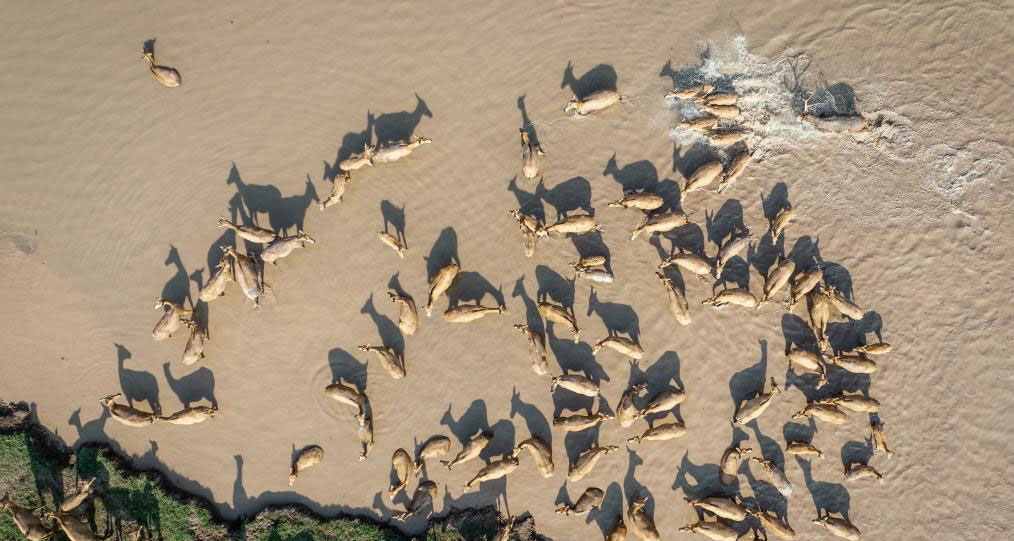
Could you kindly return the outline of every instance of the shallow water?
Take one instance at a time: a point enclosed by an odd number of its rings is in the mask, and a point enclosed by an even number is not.
[[[1006,526],[1004,502],[1014,495],[1007,464],[1013,371],[1008,362],[1014,312],[1006,305],[1012,237],[1010,49],[1003,39],[1014,15],[1010,4],[925,2],[851,6],[641,3],[637,9],[604,2],[525,2],[460,9],[394,1],[377,8],[323,5],[297,10],[225,2],[196,14],[175,5],[42,8],[26,1],[0,5],[8,30],[0,38],[3,188],[0,206],[2,398],[35,401],[41,421],[69,443],[107,441],[211,501],[227,517],[253,513],[267,503],[302,502],[321,512],[351,511],[387,519],[408,503],[385,501],[391,454],[442,432],[457,445],[482,429],[495,434],[482,459],[494,459],[531,434],[551,438],[557,474],[543,480],[525,454],[518,472],[462,496],[460,488],[482,465],[476,460],[448,472],[432,461],[427,472],[441,487],[436,509],[495,502],[512,515],[531,511],[541,532],[556,539],[602,535],[628,500],[643,490],[663,538],[696,517],[682,499],[718,488],[716,465],[726,447],[742,440],[785,467],[796,491],[787,505],[743,470],[738,487],[786,515],[800,536],[831,538],[808,522],[820,509],[846,513],[870,540],[960,532],[963,539],[991,539]],[[704,161],[732,157],[671,129],[682,109],[661,97],[676,82],[719,81],[739,93],[755,161],[729,191],[691,193],[682,204],[694,222],[677,239],[714,257],[719,242],[740,226],[760,237],[782,203],[789,201],[799,215],[776,245],[758,242],[727,267],[730,282],[758,291],[779,250],[801,264],[819,260],[827,277],[869,312],[861,323],[833,322],[833,341],[875,340],[877,330],[895,348],[872,377],[843,377],[842,387],[878,397],[894,459],[872,458],[886,483],[845,483],[843,461],[864,457],[868,418],[854,413],[843,427],[789,421],[812,385],[786,373],[786,343],[805,339],[804,306],[788,316],[778,302],[754,311],[700,307],[712,290],[684,272],[694,323],[682,329],[670,317],[654,269],[674,240],[627,240],[641,214],[606,207],[627,188],[655,188],[673,202],[686,177]],[[523,321],[542,329],[531,310],[542,295],[574,306],[584,342],[549,324],[551,366],[600,378],[606,407],[613,409],[627,385],[646,380],[651,394],[670,384],[686,388],[689,397],[678,410],[690,434],[668,442],[643,442],[630,454],[621,442],[646,428],[607,423],[598,431],[567,435],[548,429],[554,415],[601,405],[550,387],[530,369],[524,337],[510,326]],[[294,233],[301,228],[318,240],[265,270],[272,294],[257,311],[232,283],[226,296],[196,309],[211,333],[205,361],[188,368],[178,363],[187,335],[153,342],[156,296],[191,302],[233,235],[215,226],[219,216]],[[459,302],[506,303],[510,312],[459,326],[442,321],[446,297],[413,337],[399,338],[388,287],[403,287],[423,309],[429,275],[452,259],[465,271],[448,296]],[[140,407],[219,403],[221,416],[201,425],[130,428],[108,421],[96,399],[121,390]],[[342,204],[319,212],[315,202],[329,193],[336,163],[363,146],[414,134],[434,139],[403,161],[354,172]],[[521,206],[554,222],[559,213],[590,212],[605,226],[601,236],[540,241],[535,258],[524,259],[516,224],[504,211]],[[855,136],[821,134],[799,118],[799,89],[853,108],[877,122]],[[361,463],[355,421],[320,391],[339,375],[367,385],[377,445]],[[630,102],[587,119],[562,114],[567,98],[614,82]],[[755,426],[731,428],[735,403],[772,377],[786,388]],[[530,122],[547,153],[541,185],[521,177],[517,129]],[[592,357],[590,345],[608,332],[636,333],[647,354],[635,367],[612,350]],[[575,281],[568,263],[604,249],[617,280],[608,286]],[[579,483],[564,483],[567,467],[591,441],[622,446]],[[385,343],[404,350],[408,377],[396,382],[356,345]],[[603,508],[586,517],[564,517],[551,511],[591,485],[607,491]],[[312,443],[323,446],[326,458],[290,489],[286,482],[292,452]],[[155,36],[156,61],[180,70],[183,86],[162,88],[147,74],[140,47]],[[783,455],[786,438],[810,437],[827,455],[813,464]],[[403,223],[409,250],[403,260],[376,239],[376,231]],[[423,530],[424,519],[402,524],[409,533]]]

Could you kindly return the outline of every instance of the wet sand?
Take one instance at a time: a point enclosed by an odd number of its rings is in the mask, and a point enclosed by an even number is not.
[[[533,433],[551,441],[558,473],[543,480],[526,454],[517,473],[463,495],[460,488],[481,466],[477,460],[448,472],[433,462],[426,474],[440,485],[436,510],[498,502],[506,514],[532,513],[541,532],[556,539],[599,535],[641,490],[665,539],[697,516],[681,499],[717,488],[717,464],[726,446],[742,441],[783,466],[797,490],[782,510],[798,533],[814,540],[832,537],[809,522],[820,511],[845,512],[869,539],[947,535],[989,540],[1008,523],[1011,386],[1012,288],[1011,86],[1010,5],[929,3],[850,7],[802,3],[619,7],[606,2],[520,3],[463,10],[399,3],[292,10],[223,3],[197,14],[176,5],[63,6],[57,13],[24,1],[0,5],[8,30],[0,39],[3,187],[0,203],[0,349],[3,353],[0,398],[35,401],[39,420],[69,444],[110,440],[140,465],[158,467],[182,488],[210,498],[225,517],[254,514],[263,505],[299,502],[323,513],[351,512],[386,519],[407,506],[407,497],[386,501],[391,453],[445,433],[457,445],[482,428],[495,434],[482,459],[493,459]],[[787,201],[799,215],[776,246],[756,244],[726,271],[731,281],[758,291],[778,251],[802,263],[814,260],[868,312],[861,322],[833,321],[832,342],[885,339],[896,347],[872,377],[846,377],[841,387],[877,397],[895,458],[873,457],[886,483],[845,482],[842,462],[867,458],[868,416],[854,413],[843,427],[790,421],[812,386],[786,372],[785,349],[804,334],[802,306],[788,316],[778,302],[754,311],[700,307],[710,288],[683,273],[695,322],[683,329],[672,320],[653,271],[673,240],[627,240],[639,213],[606,207],[627,187],[655,188],[669,195],[701,161],[715,154],[699,141],[669,130],[681,111],[661,95],[689,77],[721,78],[742,94],[756,160],[729,191],[690,194],[683,205],[694,223],[680,239],[714,257],[718,242],[739,225],[761,235],[772,212]],[[648,382],[649,394],[668,385],[685,387],[689,396],[677,411],[690,431],[685,438],[625,448],[623,441],[647,427],[606,423],[599,431],[569,436],[550,429],[553,415],[593,407],[591,400],[549,391],[549,379],[532,373],[518,321],[542,327],[532,306],[542,295],[574,307],[584,342],[550,324],[551,367],[598,378],[610,409],[630,383]],[[232,283],[226,296],[196,310],[209,326],[208,358],[189,368],[178,363],[187,336],[153,342],[156,296],[192,301],[231,235],[215,227],[218,216],[288,231],[304,230],[318,241],[265,270],[273,294],[257,312]],[[510,312],[460,326],[424,316],[417,334],[402,339],[387,288],[401,288],[424,305],[429,274],[451,259],[464,271],[437,310],[452,302],[505,303]],[[820,134],[794,117],[793,91],[822,87],[879,124],[857,136]],[[355,172],[342,204],[320,212],[315,203],[329,193],[336,162],[370,144],[405,138],[414,133],[434,139],[404,161]],[[200,425],[128,428],[108,419],[96,399],[120,390],[139,407],[219,404],[221,416]],[[554,221],[559,213],[592,211],[605,227],[601,237],[547,240],[526,260],[510,210],[522,205]],[[368,461],[359,462],[355,420],[320,391],[339,376],[367,386],[377,441]],[[567,98],[613,81],[631,101],[589,119],[562,114]],[[731,428],[735,405],[772,377],[787,388],[754,426]],[[541,185],[520,176],[518,129],[530,121],[547,152]],[[616,283],[593,287],[574,280],[568,263],[606,246]],[[592,441],[622,446],[579,483],[564,483],[568,464]],[[636,336],[647,353],[636,367],[611,350],[592,357],[591,344],[611,330]],[[355,346],[368,343],[404,348],[408,377],[396,382]],[[607,491],[603,508],[584,518],[552,513],[591,485]],[[181,71],[182,87],[161,88],[146,70],[140,47],[154,36],[156,61]],[[325,459],[288,488],[288,468],[293,452],[313,443],[325,448]],[[812,463],[783,454],[785,439],[810,438],[827,456]],[[403,227],[409,250],[403,260],[376,239],[377,231]],[[777,501],[753,476],[740,475],[742,494]],[[406,532],[421,532],[426,521],[417,517],[403,524]]]

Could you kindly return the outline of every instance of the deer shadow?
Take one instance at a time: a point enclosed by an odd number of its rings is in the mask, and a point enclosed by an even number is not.
[[[560,88],[569,87],[575,97],[582,98],[598,90],[617,90],[617,75],[615,70],[612,66],[604,64],[597,65],[584,73],[579,78],[575,76],[572,62],[569,61],[564,71]]]
[[[802,318],[790,313],[782,314],[781,323],[782,331],[785,342],[785,354],[788,354],[793,348],[797,347],[814,351],[819,350],[818,341],[809,324]]]
[[[743,221],[743,213],[741,204],[738,200],[728,199],[719,210],[710,216],[706,214],[706,228],[709,240],[720,250],[723,243],[727,238],[731,239],[737,232],[744,233],[748,231]],[[748,261],[737,255],[727,261],[720,277],[715,281],[714,289],[727,283],[734,283],[737,287],[748,288],[750,279],[750,267]],[[752,249],[747,249],[748,258]]]
[[[804,270],[813,266],[820,266],[822,260],[819,248],[819,238],[815,242],[809,235],[805,235],[798,238],[786,257],[793,260],[796,264],[797,270]]]
[[[636,471],[637,467],[644,464],[643,460],[634,449],[627,447],[628,459],[628,465],[627,470],[624,476],[623,487],[623,491],[628,501],[631,501],[641,495],[649,495],[650,494],[645,486],[636,479]],[[644,508],[646,513],[650,516],[653,514],[654,506],[654,498],[649,498]]]
[[[107,437],[105,431],[105,425],[110,416],[108,408],[103,407],[99,417],[90,421],[83,423],[80,416],[81,412],[81,408],[77,408],[68,419],[68,423],[75,428],[78,434],[77,442],[104,441]]]
[[[843,266],[837,263],[824,260],[820,265],[822,271],[824,284],[829,287],[834,289],[849,299],[853,299],[852,279],[848,270]]]
[[[871,382],[871,374],[855,374],[833,366],[828,368],[827,383],[818,391],[816,390],[810,393],[804,392],[808,400],[817,400],[844,393],[859,393],[865,396],[869,396],[869,390]]]
[[[452,414],[453,404],[449,404],[439,423],[447,426],[454,437],[458,439],[459,443],[464,445],[473,437],[480,433],[490,433],[490,426],[488,422],[486,402],[477,398],[469,406],[456,420]]]
[[[713,85],[716,92],[734,92],[733,76],[722,74],[717,79],[703,69],[712,57],[711,47],[707,46],[699,52],[696,64],[689,64],[677,69],[673,68],[671,59],[667,60],[666,64],[661,67],[659,78],[669,78],[672,82],[673,88],[684,88],[707,83]]]
[[[797,461],[803,473],[805,483],[813,501],[818,516],[823,516],[829,514],[839,514],[848,520],[850,509],[850,496],[846,488],[841,484],[814,480],[812,473],[812,463],[797,456]]]
[[[202,301],[198,299],[198,302],[193,306],[190,319],[195,323],[211,338],[209,327],[210,315],[208,303]],[[192,273],[191,278],[194,279],[194,273]]]
[[[427,276],[428,282],[432,282],[433,278],[441,268],[451,263],[454,263],[460,266],[460,260],[458,254],[458,244],[456,230],[449,226],[442,229],[431,249],[429,256],[425,258],[427,267]]]
[[[283,196],[278,188],[273,185],[264,185],[248,184],[243,181],[234,162],[226,181],[227,185],[235,185],[242,204],[239,216],[244,217],[243,209],[252,224],[261,227],[267,226],[272,230],[284,236],[289,234],[291,230],[302,231],[306,212],[310,205],[319,201],[314,186],[307,175],[303,195]],[[268,215],[266,225],[258,218],[262,214]]]
[[[841,459],[845,472],[854,464],[868,465],[873,456],[873,448],[865,441],[857,441],[853,440],[845,443],[841,449]]]
[[[367,112],[367,121],[366,128],[360,132],[348,132],[342,138],[342,143],[338,150],[333,163],[329,165],[325,160],[323,163],[323,179],[333,182],[341,172],[339,166],[340,163],[351,156],[362,152],[370,145],[374,122],[374,116],[371,112]]]
[[[733,487],[727,487],[721,483],[719,464],[695,464],[689,459],[688,451],[685,451],[672,485],[673,490],[682,489],[684,496],[690,498],[698,498],[716,495],[730,496],[734,494]]]
[[[227,246],[236,249],[237,237],[234,231],[230,230],[225,230],[212,244],[209,248],[207,255],[207,268],[209,272],[209,278],[214,272],[224,255],[223,248]],[[236,217],[234,215],[231,221],[235,221]],[[202,282],[198,287],[204,287]]]
[[[238,238],[234,230],[222,228],[222,233],[209,247],[207,254],[206,267],[209,271],[209,276],[214,273],[214,270],[223,257],[225,245],[236,249],[237,239]],[[228,202],[229,212],[229,221],[236,223],[248,223],[249,219],[244,215],[241,219],[242,203],[242,199],[239,193],[234,193]],[[248,254],[251,247],[249,243],[245,246]]]
[[[217,408],[218,404],[214,394],[215,380],[214,373],[206,367],[202,367],[191,373],[178,379],[173,377],[169,362],[163,364],[163,371],[168,385],[183,405],[184,408],[190,408],[192,403],[208,400],[213,408]]]
[[[537,437],[552,449],[552,432],[549,420],[546,417],[536,405],[523,401],[520,393],[515,386],[512,391],[510,418],[512,419],[517,415],[523,418],[526,424],[528,432],[531,436]]]
[[[419,95],[415,93],[416,102],[415,109],[411,111],[404,111],[381,114],[375,118],[374,131],[377,147],[396,142],[408,141],[414,134],[423,117],[432,118],[433,114],[428,107],[426,103]]]
[[[723,268],[722,273],[718,279],[716,279],[712,285],[712,291],[715,292],[722,288],[728,287],[730,284],[734,287],[749,289],[750,275],[750,266],[747,260],[737,255],[729,259]]]
[[[135,402],[148,402],[151,411],[158,411],[160,408],[158,382],[152,374],[146,371],[137,371],[125,367],[126,360],[131,358],[131,352],[119,344],[114,344],[117,352],[117,365],[120,385],[123,397],[130,406]]]
[[[24,444],[35,490],[41,504],[45,506],[47,492],[53,505],[57,505],[64,500],[64,483],[60,473],[65,459],[47,449],[40,439],[26,432],[14,437]],[[16,416],[25,415],[30,423],[38,426],[39,421],[37,403],[32,402],[29,406],[23,402],[11,404],[10,410],[5,403],[3,408],[5,416],[10,413]],[[5,490],[5,500],[8,495]],[[23,471],[18,473],[24,476]]]
[[[370,316],[377,328],[378,334],[384,347],[392,349],[398,357],[403,357],[404,353],[404,339],[397,325],[387,316],[378,312],[373,301],[373,296],[372,292],[359,313],[366,314]]]
[[[758,443],[759,449],[754,455],[769,461],[784,471],[785,465],[785,458],[783,450],[780,444],[774,439],[762,433],[759,428],[755,419],[747,425],[753,432],[753,440]]]
[[[245,509],[251,501],[244,487],[243,480],[243,470],[244,460],[242,455],[238,454],[233,456],[236,466],[236,478],[234,482],[232,501],[233,509]]]
[[[720,248],[724,242],[738,232],[743,232],[748,231],[744,223],[743,210],[740,201],[735,199],[727,199],[719,210],[710,214],[705,213],[705,227],[707,232],[708,240],[715,244],[716,248]]]
[[[190,291],[190,276],[183,264],[182,260],[176,247],[170,244],[170,249],[167,257],[163,264],[174,267],[175,273],[165,284],[160,298],[182,304],[186,302],[189,306],[193,307],[193,303]]]
[[[769,223],[773,221],[780,212],[791,207],[788,195],[787,185],[783,182],[778,182],[766,196],[761,192],[760,197],[762,204],[764,216]]]
[[[576,279],[567,280],[561,275],[546,265],[538,265],[535,270],[536,280],[539,286],[536,295],[536,299],[540,302],[544,302],[550,300],[562,306],[572,313],[575,301],[575,287]]]
[[[521,130],[523,130],[527,133],[530,143],[536,147],[540,146],[535,127],[532,123],[528,115],[526,105],[525,103],[526,95],[518,96],[517,105],[521,115]]]
[[[642,160],[625,164],[622,168],[618,167],[615,152],[607,163],[603,171],[603,176],[611,176],[621,187],[624,194],[636,191],[644,191],[656,194],[663,198],[663,205],[653,211],[644,212],[647,214],[664,212],[668,210],[676,210],[681,208],[681,187],[677,181],[670,179],[659,180],[657,168],[648,160]]]
[[[578,459],[583,452],[592,447],[598,445],[601,425],[597,426],[577,432],[566,432],[564,438],[564,446],[567,458],[567,464],[568,472]]]
[[[686,390],[680,374],[681,361],[677,353],[673,351],[666,351],[645,370],[641,370],[639,361],[631,361],[628,382],[628,388],[642,383],[646,385],[644,392],[645,400],[653,400],[657,395],[674,387],[680,390]],[[682,404],[678,404],[672,410],[649,414],[644,419],[650,426],[654,426],[656,422],[667,417],[671,414],[678,421],[682,423],[683,419],[681,413]]]
[[[382,200],[380,207],[384,222],[384,232],[390,233],[389,228],[394,228],[396,237],[407,250],[408,247],[405,235],[406,222],[405,215],[405,204],[400,209],[388,200]]]
[[[592,191],[590,182],[586,178],[578,176],[566,180],[556,185],[551,189],[546,188],[544,181],[540,180],[534,192],[534,196],[552,207],[555,211],[557,220],[565,218],[573,211],[580,210],[591,216],[595,216],[595,210],[591,204],[591,197]]]
[[[515,447],[516,441],[515,429],[513,423],[505,419],[501,419],[492,425],[489,429],[492,435],[491,440],[481,453],[479,458],[488,462],[495,458],[499,458],[512,453]]]
[[[757,243],[751,243],[747,250],[747,260],[763,279],[765,280],[770,270],[784,255],[784,247],[785,237],[781,235],[777,238],[776,242],[772,242],[770,235],[764,234]]]
[[[639,345],[639,320],[637,314],[630,305],[618,303],[600,301],[594,288],[590,288],[587,316],[597,315],[602,321],[607,330],[607,336],[627,335],[634,343]]]
[[[811,442],[816,431],[815,423],[811,417],[806,424],[799,422],[788,422],[783,425],[783,438],[786,443],[795,442],[802,442],[807,443]]]
[[[447,290],[449,306],[454,307],[463,302],[479,304],[488,295],[492,297],[498,306],[505,306],[505,299],[501,288],[494,288],[492,284],[478,272],[471,271],[459,272],[453,283]]]
[[[608,247],[604,242],[600,231],[594,231],[580,235],[571,237],[571,241],[577,252],[579,258],[583,258],[591,256],[603,256],[607,259],[604,267],[608,272],[612,273],[610,251]]]
[[[737,411],[738,411],[743,402],[764,392],[767,385],[766,371],[767,367],[767,340],[759,340],[760,350],[760,358],[757,363],[746,369],[737,372],[729,379],[729,387],[731,396]]]
[[[646,384],[645,395],[652,396],[673,386],[679,389],[686,389],[680,375],[680,368],[681,362],[677,353],[673,351],[666,351],[653,363],[645,370],[640,369],[640,361],[631,361],[628,382],[628,388],[642,383]]]
[[[669,78],[673,88],[685,88],[711,82],[710,83],[716,86],[716,90],[720,86],[731,85],[731,77],[727,76],[723,76],[719,81],[715,81],[705,74],[701,67],[710,56],[710,46],[700,53],[699,57],[698,66],[687,66],[677,69],[673,68],[671,57],[662,67],[659,74],[660,78]]]
[[[508,184],[507,191],[511,192],[515,197],[521,212],[532,216],[542,223],[546,223],[546,218],[544,206],[541,200],[537,194],[538,186],[534,192],[528,192],[520,188],[517,183],[517,176],[515,175]],[[542,182],[540,179],[540,186]]]
[[[609,532],[615,523],[618,517],[623,517],[624,510],[623,492],[618,482],[611,482],[605,491],[603,500],[599,507],[597,512],[589,515],[585,522],[595,522],[604,536]]]
[[[659,182],[657,168],[648,160],[643,160],[627,163],[621,169],[618,165],[615,152],[608,161],[603,171],[602,176],[610,176],[620,185],[624,194],[635,191],[648,191],[654,194]]]
[[[672,168],[672,172],[677,172],[687,180],[702,166],[711,162],[720,161],[721,156],[718,150],[706,141],[696,141],[685,149],[678,143],[674,143],[674,147],[672,157],[673,163]]]
[[[681,248],[688,252],[696,254],[708,259],[705,242],[704,231],[698,224],[691,222],[687,224],[662,235],[658,235],[652,238],[651,243],[658,250],[660,258],[666,258],[670,256],[676,248]],[[664,250],[661,245],[660,238],[667,238],[672,242],[672,246],[670,250]]]
[[[520,297],[525,306],[526,320],[526,325],[533,331],[545,337],[545,326],[538,308],[536,301],[527,294],[524,283],[524,274],[515,282],[515,286],[512,292],[512,297]]]
[[[388,289],[400,295],[405,296],[409,296],[408,294],[401,285],[399,276],[400,272],[396,272],[390,279],[387,285]]]
[[[361,362],[354,356],[345,350],[340,348],[332,348],[328,353],[328,365],[332,373],[332,383],[348,382],[355,386],[360,392],[364,392],[367,387],[368,373],[368,362]]]
[[[549,349],[564,373],[581,372],[587,377],[597,382],[610,381],[609,375],[597,361],[592,352],[592,347],[586,342],[575,342],[571,336],[561,337],[555,336],[553,327],[549,327],[545,335]]]
[[[827,337],[832,351],[839,353],[852,350],[857,347],[867,343],[866,336],[871,333],[875,334],[880,341],[883,323],[880,314],[874,311],[867,311],[861,320],[848,320],[832,322],[827,325]]]

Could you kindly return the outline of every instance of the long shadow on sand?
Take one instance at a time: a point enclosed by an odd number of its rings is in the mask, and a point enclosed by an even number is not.
[[[319,201],[315,188],[307,177],[302,195],[283,196],[278,188],[273,185],[248,184],[241,179],[237,166],[233,164],[226,182],[229,185],[235,185],[241,204],[240,217],[247,216],[253,225],[270,229],[283,235],[293,234],[297,231],[302,231],[306,212],[310,205]],[[265,223],[259,216],[263,214],[268,217]]]
[[[114,344],[117,352],[117,366],[121,390],[124,400],[133,407],[134,402],[148,402],[150,410],[157,411],[160,407],[158,381],[150,372],[134,370],[126,367],[126,363],[131,357],[130,351],[120,344]]]
[[[502,287],[496,288],[478,272],[470,271],[460,272],[451,286],[447,291],[449,306],[453,307],[461,303],[468,303],[481,304],[486,295],[492,297],[497,306],[505,306],[505,299],[502,291]]]
[[[215,381],[214,373],[206,367],[201,367],[187,375],[177,379],[172,374],[170,363],[163,363],[163,370],[167,383],[172,391],[183,404],[183,408],[189,408],[192,404],[207,400],[213,408],[219,405],[214,395]]]
[[[368,377],[368,362],[362,362],[346,350],[339,348],[333,348],[328,353],[328,364],[332,374],[332,383],[336,383],[340,382],[352,384],[361,392],[366,390]]]
[[[342,138],[342,143],[338,150],[335,159],[331,165],[324,161],[323,178],[333,182],[340,173],[339,164],[354,154],[362,153],[366,147],[370,145],[375,120],[374,116],[371,112],[367,112],[367,118],[366,127],[363,131],[357,132],[348,132]]]
[[[729,387],[732,400],[737,411],[744,401],[756,396],[767,388],[767,340],[759,340],[760,350],[760,358],[757,363],[743,370],[737,372],[729,379]]]
[[[512,293],[512,298],[520,297],[525,306],[526,324],[531,330],[545,337],[545,327],[541,315],[538,310],[537,302],[527,293],[524,283],[525,276],[523,274],[515,283]]]
[[[170,244],[170,249],[164,264],[173,267],[175,273],[165,284],[160,298],[185,305],[193,306],[193,301],[190,292],[190,276],[182,262],[182,260],[176,247]]]
[[[405,204],[400,209],[388,200],[382,200],[380,206],[381,212],[384,223],[384,232],[391,233],[389,229],[394,229],[393,235],[398,238],[402,245],[408,248],[407,240],[405,236],[406,223],[405,212]]]
[[[520,112],[522,123],[520,129],[526,132],[529,138],[529,142],[533,144],[534,146],[539,147],[539,142],[535,127],[532,123],[528,115],[526,105],[525,103],[526,95],[518,96],[517,105]]]
[[[512,391],[510,418],[513,419],[517,414],[525,421],[528,432],[531,436],[537,437],[552,449],[553,436],[549,421],[543,413],[534,404],[526,402],[521,398],[521,394],[515,387]]]
[[[582,98],[598,90],[617,90],[617,75],[615,70],[611,65],[601,64],[590,69],[579,77],[575,76],[573,63],[569,61],[564,71],[560,89],[569,87],[574,96]]]
[[[393,142],[408,141],[415,133],[423,117],[432,118],[433,114],[428,107],[426,103],[419,95],[415,93],[416,103],[415,108],[411,111],[404,111],[381,114],[375,118],[373,127],[377,145],[381,146]]]
[[[398,356],[403,356],[405,341],[396,323],[387,316],[377,311],[374,302],[372,292],[359,313],[364,314],[368,314],[376,326],[381,342],[384,347],[393,349]]]
[[[635,191],[646,191],[657,194],[663,197],[664,202],[663,206],[652,212],[662,212],[667,210],[680,208],[681,192],[680,186],[675,180],[669,179],[659,180],[658,169],[648,160],[642,160],[628,163],[619,168],[615,152],[607,162],[603,172],[603,176],[610,176],[621,185],[623,194]]]
[[[460,266],[461,264],[458,254],[458,244],[456,232],[454,228],[448,226],[441,230],[431,249],[428,257],[425,257],[427,270],[427,280],[431,283],[433,278],[439,270],[450,263],[454,263]]]
[[[591,287],[589,296],[587,316],[596,315],[601,319],[607,331],[608,336],[616,336],[625,335],[631,339],[635,344],[639,344],[639,319],[636,313],[630,305],[600,300],[598,294],[595,289]]]

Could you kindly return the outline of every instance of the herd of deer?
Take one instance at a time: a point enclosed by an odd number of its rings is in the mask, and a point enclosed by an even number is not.
[[[826,333],[832,309],[849,319],[862,320],[865,311],[832,286],[822,283],[823,274],[817,265],[797,272],[795,261],[784,257],[768,271],[760,297],[746,288],[725,288],[701,302],[719,309],[731,305],[755,310],[769,302],[786,286],[790,289],[784,306],[790,311],[804,298],[817,348],[792,348],[787,355],[789,366],[818,374],[817,389],[828,381],[829,365],[856,374],[872,374],[878,365],[871,357],[892,351],[887,343],[860,344],[852,352],[833,354]],[[228,283],[235,282],[256,307],[265,289],[262,268],[315,241],[303,232],[285,237],[257,226],[236,224],[220,218],[217,223],[247,241],[264,247],[257,253],[243,254],[226,245],[216,271],[201,289],[198,298],[208,303],[225,294]],[[785,518],[728,495],[685,499],[689,504],[716,517],[679,528],[718,541],[733,541],[740,536],[730,524],[753,517],[762,531],[781,539],[795,539],[796,534]],[[670,91],[664,98],[695,103],[702,115],[677,123],[676,128],[699,132],[715,145],[729,145],[746,139],[747,133],[732,123],[740,114],[736,95],[707,84]],[[721,245],[714,258],[679,250],[659,263],[657,273],[675,321],[684,327],[692,322],[690,306],[684,292],[664,272],[667,267],[685,270],[703,280],[720,279],[729,260],[742,252],[754,237],[743,230]],[[658,393],[640,407],[635,406],[646,386],[642,383],[625,390],[614,413],[554,417],[552,427],[563,432],[583,431],[615,418],[624,429],[650,414],[673,410],[688,397],[685,389],[669,388]],[[665,203],[661,194],[644,191],[627,193],[608,206],[645,212],[629,238],[664,234],[691,223],[683,210],[662,210]],[[555,475],[552,448],[535,435],[516,445],[512,452],[484,466],[462,488],[467,491],[482,482],[505,477],[516,470],[525,449],[543,478]],[[592,215],[572,215],[548,225],[520,210],[507,211],[518,221],[526,257],[533,257],[538,240],[556,236],[579,235],[602,229]],[[341,174],[320,210],[341,202],[352,171],[403,158],[430,139],[415,136],[408,141],[370,148],[339,163]],[[167,308],[151,333],[155,340],[165,340],[184,326],[191,331],[181,361],[189,366],[203,358],[207,332],[191,319],[192,311],[171,300],[157,299],[156,308]],[[513,326],[526,336],[534,374],[552,377],[550,391],[562,390],[601,399],[598,385],[591,379],[577,374],[551,375],[544,335],[521,323]],[[214,417],[218,407],[195,406],[167,416],[116,403],[119,393],[100,400],[114,420],[136,428],[158,422],[189,425]],[[411,477],[421,475],[427,459],[443,456],[451,451],[451,439],[439,434],[428,439],[413,456],[399,448],[391,458],[396,480],[388,489],[389,499],[406,488]],[[848,412],[879,413],[879,401],[860,394],[841,394],[807,404],[793,418],[807,417],[831,424],[846,424]],[[698,167],[681,187],[679,209],[684,197],[718,182],[717,190],[724,191],[744,172],[752,157],[747,149],[725,164],[717,160]],[[751,455],[753,449],[737,446],[725,450],[719,466],[721,484],[733,486],[742,462],[748,457],[785,499],[794,492],[786,473],[773,462]],[[353,409],[362,448],[359,459],[366,459],[374,442],[366,391],[338,381],[324,388],[325,396]],[[88,480],[55,511],[42,515],[55,521],[72,541],[98,540],[82,515],[75,513],[93,492],[94,479]],[[652,519],[644,510],[648,495],[640,495],[618,516],[605,538],[611,541],[625,539],[628,529],[644,541],[661,539]],[[563,111],[585,116],[628,100],[612,88],[570,100]],[[30,510],[16,505],[5,497],[0,505],[11,512],[19,529],[32,541],[46,539],[55,532]],[[601,459],[619,450],[619,446],[592,444],[569,467],[567,480],[575,483],[587,476]],[[759,418],[781,391],[772,377],[770,392],[760,392],[738,408],[732,420],[738,426]],[[542,318],[572,333],[575,343],[582,339],[575,315],[565,307],[547,300],[537,303]],[[506,307],[459,303],[442,312],[447,323],[464,323],[507,311]],[[627,439],[628,445],[679,438],[688,434],[683,423],[676,421],[652,425]],[[614,281],[605,255],[591,255],[572,265],[578,277],[603,284]],[[453,262],[439,269],[430,281],[425,310],[427,317],[461,271]],[[413,335],[419,327],[418,309],[412,296],[390,290],[390,299],[400,307],[398,327],[404,335]],[[373,353],[393,380],[406,377],[405,359],[390,347],[363,345],[358,349]],[[482,431],[470,439],[451,460],[440,460],[448,470],[477,458],[490,442],[493,434]],[[530,180],[540,175],[543,150],[521,129],[522,174]],[[393,516],[402,521],[431,507],[438,491],[435,481],[420,482],[406,511]],[[611,335],[593,344],[594,355],[607,348],[636,360],[645,354],[640,345],[628,338]],[[601,488],[588,487],[573,505],[563,505],[556,513],[578,516],[599,507],[605,497]],[[290,466],[290,486],[308,468],[323,461],[324,449],[315,445],[302,449]],[[827,515],[812,520],[840,538],[858,540],[861,532],[846,518]],[[165,86],[179,86],[182,80],[176,69],[155,65],[151,52],[144,53],[153,76]],[[867,464],[852,464],[844,473],[846,480],[884,479],[878,471]],[[766,235],[775,241],[796,215],[791,206],[775,216]],[[806,441],[786,441],[787,454],[822,458],[824,453]],[[890,457],[881,423],[871,423],[871,448]],[[394,236],[382,232],[379,239],[404,258],[405,246]],[[862,120],[825,118],[822,123],[863,126]],[[511,537],[512,517],[498,535],[504,541]]]

